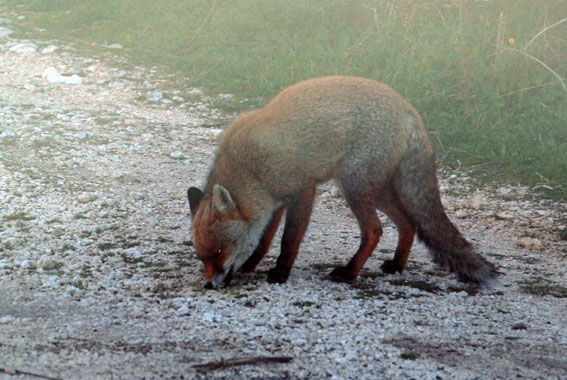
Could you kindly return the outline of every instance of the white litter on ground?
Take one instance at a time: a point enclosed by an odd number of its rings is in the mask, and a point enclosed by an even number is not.
[[[65,76],[61,74],[53,67],[49,67],[42,73],[42,78],[47,79],[50,83],[55,84],[60,84],[81,85],[82,83],[82,78],[76,74],[69,76]]]

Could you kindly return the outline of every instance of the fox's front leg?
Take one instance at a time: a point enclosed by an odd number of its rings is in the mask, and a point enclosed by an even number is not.
[[[312,188],[293,198],[287,207],[287,211],[285,225],[281,247],[281,253],[277,260],[276,267],[270,270],[268,276],[268,282],[273,283],[283,283],[287,281],[291,269],[297,255],[300,244],[307,228],[312,210],[315,188]]]
[[[280,223],[285,208],[282,206],[275,211],[259,242],[258,246],[253,253],[243,265],[240,270],[245,273],[254,271],[256,267],[269,250],[271,243]]]

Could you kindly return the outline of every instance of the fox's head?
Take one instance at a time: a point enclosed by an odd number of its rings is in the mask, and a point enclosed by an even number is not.
[[[205,194],[197,188],[193,187],[189,188],[187,192],[190,206],[193,228],[193,241],[199,257],[205,265],[206,288],[216,289],[221,282],[229,283],[233,275],[244,263],[250,257],[257,245],[260,237],[254,227],[257,223],[253,222],[249,216],[245,215],[233,200],[228,190],[221,185],[217,184],[213,186],[211,194]]]

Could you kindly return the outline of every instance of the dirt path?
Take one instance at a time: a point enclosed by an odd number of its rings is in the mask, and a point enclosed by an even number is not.
[[[265,282],[266,270],[273,264],[278,251],[274,248],[255,274],[238,277],[231,288],[204,292],[202,268],[191,245],[190,224],[185,193],[188,186],[203,183],[219,131],[206,126],[223,124],[226,117],[210,110],[211,98],[146,68],[128,68],[111,52],[106,59],[86,58],[55,42],[14,40],[13,35],[0,37],[0,379],[38,377],[17,374],[17,370],[62,379],[96,378],[341,379],[412,378],[437,379],[512,378],[567,379],[567,243],[559,238],[567,219],[567,205],[535,200],[528,189],[511,186],[496,188],[482,187],[465,175],[443,176],[442,187],[448,213],[462,230],[503,273],[499,288],[473,296],[450,275],[434,269],[423,246],[415,245],[406,274],[383,277],[378,267],[393,254],[397,233],[386,220],[384,238],[359,279],[351,285],[328,282],[326,276],[334,265],[346,262],[359,244],[356,223],[331,184],[321,188],[310,228],[288,284],[271,286]],[[291,363],[260,363],[199,372],[192,365],[217,360],[262,356],[292,356]],[[49,67],[82,77],[82,85],[51,84],[41,74]],[[13,28],[5,17],[0,27]]]

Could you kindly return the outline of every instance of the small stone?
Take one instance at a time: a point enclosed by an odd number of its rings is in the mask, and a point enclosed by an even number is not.
[[[135,200],[140,200],[144,198],[144,195],[142,193],[136,192],[132,192],[131,194],[131,198]]]
[[[74,137],[80,140],[84,140],[88,137],[87,133],[83,131],[78,131],[80,132],[75,133]]]
[[[22,269],[35,269],[36,266],[34,262],[28,259],[26,259],[22,261],[20,265]]]
[[[510,214],[503,212],[498,212],[493,215],[498,219],[503,220],[509,220],[514,218],[514,216]]]
[[[460,210],[456,212],[455,216],[460,219],[465,219],[471,216],[470,215],[466,210]]]
[[[169,136],[171,140],[181,140],[181,138],[178,131],[173,130],[169,132]]]
[[[191,311],[188,305],[184,304],[186,305],[181,305],[177,310],[177,314],[181,316],[190,315],[191,313]]]
[[[332,197],[335,198],[342,198],[342,194],[341,190],[337,187],[332,187],[330,192]]]
[[[527,237],[524,237],[520,239],[516,243],[518,247],[525,248],[531,250],[539,250],[543,248],[543,244],[542,243],[539,239]]]
[[[77,200],[81,203],[86,203],[90,202],[95,199],[94,198],[91,194],[87,192],[82,192],[77,198]]]
[[[50,54],[54,52],[58,49],[58,46],[53,45],[49,45],[41,50],[41,53],[44,54]]]
[[[126,87],[126,84],[124,82],[120,81],[114,81],[109,83],[109,87],[117,89],[122,89]]]
[[[105,46],[106,48],[111,49],[123,49],[123,46],[121,44],[115,43],[110,45]]]
[[[158,102],[162,100],[163,98],[163,93],[159,91],[151,91],[153,92],[149,92],[147,96],[147,100],[150,102]]]
[[[10,29],[5,27],[0,27],[0,38],[6,37],[13,33],[14,32]]]
[[[214,316],[214,314],[210,312],[205,312],[201,314],[201,320],[205,322],[213,322]]]
[[[201,96],[205,93],[203,91],[197,88],[193,88],[192,90],[187,93]]]
[[[45,258],[40,258],[37,263],[37,266],[42,269],[46,271],[53,270],[58,268],[62,266],[62,264],[58,262],[51,258],[47,258],[43,257]]]
[[[0,324],[9,324],[15,321],[16,319],[15,317],[10,315],[7,315],[0,318]]]
[[[222,101],[232,100],[235,97],[231,94],[218,94],[216,98]]]
[[[560,240],[567,241],[567,229],[560,231],[559,236]]]
[[[38,89],[37,88],[34,84],[29,83],[25,83],[27,84],[24,84],[24,88],[29,91],[34,92]]]
[[[180,159],[178,160],[186,159],[186,157],[184,153],[180,151],[175,151],[169,154],[170,158],[175,159]]]
[[[36,44],[32,43],[21,43],[15,45],[10,48],[10,52],[11,51],[21,54],[29,54],[34,53],[37,49],[38,48]]]
[[[12,269],[12,263],[6,260],[0,260],[0,270],[3,269]]]
[[[517,322],[513,324],[511,328],[513,329],[511,330],[527,330],[528,328],[528,324],[524,322]]]
[[[483,197],[479,195],[476,195],[471,198],[467,199],[465,203],[466,207],[476,210],[480,210],[485,201]]]
[[[507,187],[499,187],[501,188],[497,189],[498,192],[503,195],[507,195],[511,193],[512,193],[512,189],[511,189]]]

